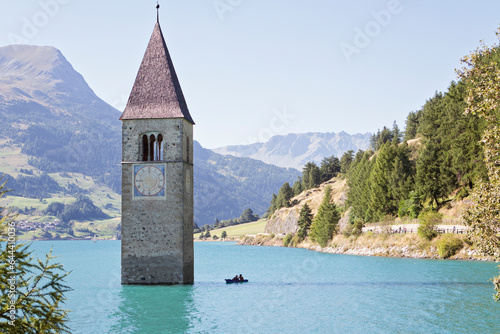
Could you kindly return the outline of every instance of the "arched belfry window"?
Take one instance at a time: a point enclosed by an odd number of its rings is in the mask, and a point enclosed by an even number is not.
[[[164,156],[163,150],[164,148],[163,137],[161,133],[156,133],[150,132],[141,135],[142,140],[141,144],[140,161],[162,161]]]
[[[141,161],[148,161],[149,153],[149,144],[148,137],[147,135],[143,135],[142,138],[142,148]]]
[[[150,152],[149,150],[150,158],[149,156],[149,161],[155,161],[156,155],[156,147],[155,142],[156,144],[155,136],[153,133],[151,136],[150,134],[149,146]]]
[[[159,134],[157,138],[157,150],[158,150],[157,154],[158,160],[162,161],[163,159],[163,138],[162,134]]]

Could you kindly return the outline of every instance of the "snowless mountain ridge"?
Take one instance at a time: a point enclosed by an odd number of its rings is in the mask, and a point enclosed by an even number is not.
[[[116,126],[120,125],[118,120],[120,112],[107,104],[96,95],[86,82],[82,75],[77,72],[58,49],[48,46],[44,47],[28,45],[11,45],[4,47],[0,47],[0,103],[6,104],[35,103],[47,108],[54,115],[93,117]]]

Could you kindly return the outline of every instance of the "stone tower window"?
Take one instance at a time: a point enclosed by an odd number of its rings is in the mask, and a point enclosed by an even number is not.
[[[151,136],[150,134],[149,148],[150,146],[149,156],[150,154],[149,161],[155,161],[156,155],[156,151],[155,142],[156,144],[155,136],[153,133]]]
[[[186,152],[187,156],[186,159],[187,163],[190,163],[190,141],[188,137],[186,137]]]
[[[149,133],[141,135],[142,139],[141,150],[139,160],[142,161],[162,161],[164,158],[163,151],[164,147],[163,138],[162,134],[158,133]]]
[[[147,135],[143,135],[142,138],[142,148],[141,161],[148,161],[148,151],[149,153],[148,145],[149,147],[148,141],[148,137]]]
[[[157,153],[156,155],[158,159],[157,160],[163,161],[163,138],[162,134],[159,134],[157,138]]]

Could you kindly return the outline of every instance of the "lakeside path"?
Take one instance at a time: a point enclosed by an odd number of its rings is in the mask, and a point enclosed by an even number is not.
[[[371,231],[371,232],[380,233],[384,231],[385,229],[390,228],[393,234],[394,233],[417,233],[419,224],[397,224],[399,225],[373,226],[364,227],[363,230],[364,233]],[[465,234],[467,233],[468,227],[464,225],[436,225],[436,230],[440,233],[446,233]],[[407,232],[404,231],[405,227]]]

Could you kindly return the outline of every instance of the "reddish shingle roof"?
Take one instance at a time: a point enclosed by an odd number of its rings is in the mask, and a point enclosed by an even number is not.
[[[194,122],[190,114],[184,97],[170,56],[159,24],[160,23],[156,23],[150,40],[139,70],[131,93],[126,107],[120,119],[153,119],[176,118],[184,118],[194,124]]]

